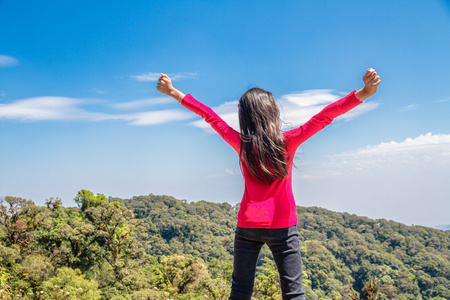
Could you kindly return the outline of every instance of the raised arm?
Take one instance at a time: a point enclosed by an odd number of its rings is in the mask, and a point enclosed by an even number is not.
[[[218,115],[209,107],[193,98],[190,94],[186,95],[174,88],[169,77],[165,74],[160,74],[157,86],[158,91],[175,99],[185,107],[201,117],[231,146],[239,153],[240,143],[240,134],[232,128]]]
[[[381,81],[374,69],[367,69],[365,75],[363,76],[364,86],[363,88],[356,92],[354,91],[345,97],[327,106],[320,112],[314,116],[307,122],[298,128],[289,131],[285,133],[286,138],[286,144],[290,152],[294,153],[298,146],[319,131],[328,125],[337,117],[347,112],[360,104],[364,100],[374,94],[377,90],[377,88]]]

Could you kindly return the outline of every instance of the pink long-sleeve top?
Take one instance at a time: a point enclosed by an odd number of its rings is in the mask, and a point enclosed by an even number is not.
[[[295,153],[298,147],[306,140],[332,122],[334,118],[345,113],[361,103],[354,91],[345,97],[327,106],[303,125],[299,127],[283,133],[285,141],[289,166],[288,176],[281,180],[275,180],[270,183],[260,181],[251,174],[243,158],[241,159],[245,188],[238,215],[237,226],[245,228],[284,228],[296,225],[298,221],[296,211],[296,206],[292,190],[292,166]],[[210,108],[198,101],[189,94],[182,99],[182,105],[205,119],[211,126],[239,155],[241,144],[240,133],[233,129]]]

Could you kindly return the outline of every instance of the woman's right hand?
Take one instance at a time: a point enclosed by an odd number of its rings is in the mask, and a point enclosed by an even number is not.
[[[157,86],[157,90],[166,95],[171,96],[170,93],[174,90],[175,90],[168,75],[161,73],[160,72],[160,76],[158,80]]]
[[[171,80],[168,75],[161,73],[157,84],[157,90],[164,94],[172,97],[181,103],[181,101],[184,97],[185,95],[184,94],[173,87]]]

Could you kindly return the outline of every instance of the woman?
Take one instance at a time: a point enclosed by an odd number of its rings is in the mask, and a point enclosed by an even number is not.
[[[364,87],[329,105],[303,125],[298,128],[282,133],[279,110],[271,93],[259,88],[249,89],[239,100],[239,112],[240,132],[235,131],[211,109],[196,100],[190,94],[186,95],[174,88],[169,77],[164,74],[160,74],[157,89],[161,92],[174,98],[184,106],[204,118],[221,137],[239,154],[242,171],[245,182],[245,188],[238,216],[234,247],[234,264],[232,290],[229,299],[251,299],[252,294],[257,260],[261,247],[266,243],[271,250],[279,272],[283,299],[305,299],[302,284],[301,256],[298,237],[296,207],[291,184],[293,160],[297,147],[331,122],[334,118],[350,110],[375,93],[381,81],[374,69],[368,69],[363,77]]]

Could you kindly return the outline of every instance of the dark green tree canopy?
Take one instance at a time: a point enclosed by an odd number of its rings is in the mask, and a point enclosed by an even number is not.
[[[227,299],[231,284],[233,244],[238,205],[202,201],[190,203],[163,195],[136,196],[129,199],[110,198],[81,189],[74,199],[79,207],[64,207],[58,198],[47,199],[44,207],[36,206],[31,200],[15,197],[0,198],[0,286],[0,299],[11,299],[17,295],[24,299],[206,299]],[[316,207],[296,207],[299,218],[298,228],[303,262],[303,281],[308,299],[450,299],[450,232],[419,226],[409,226],[389,220],[379,219],[375,220],[346,213],[339,213]],[[279,281],[275,264],[268,248],[264,246],[258,263],[254,299],[280,299]]]
[[[96,207],[108,201],[105,195],[98,193],[96,197],[92,192],[88,190],[83,189],[78,192],[76,198],[75,196],[74,200],[81,209],[83,211],[84,211],[91,207]]]

